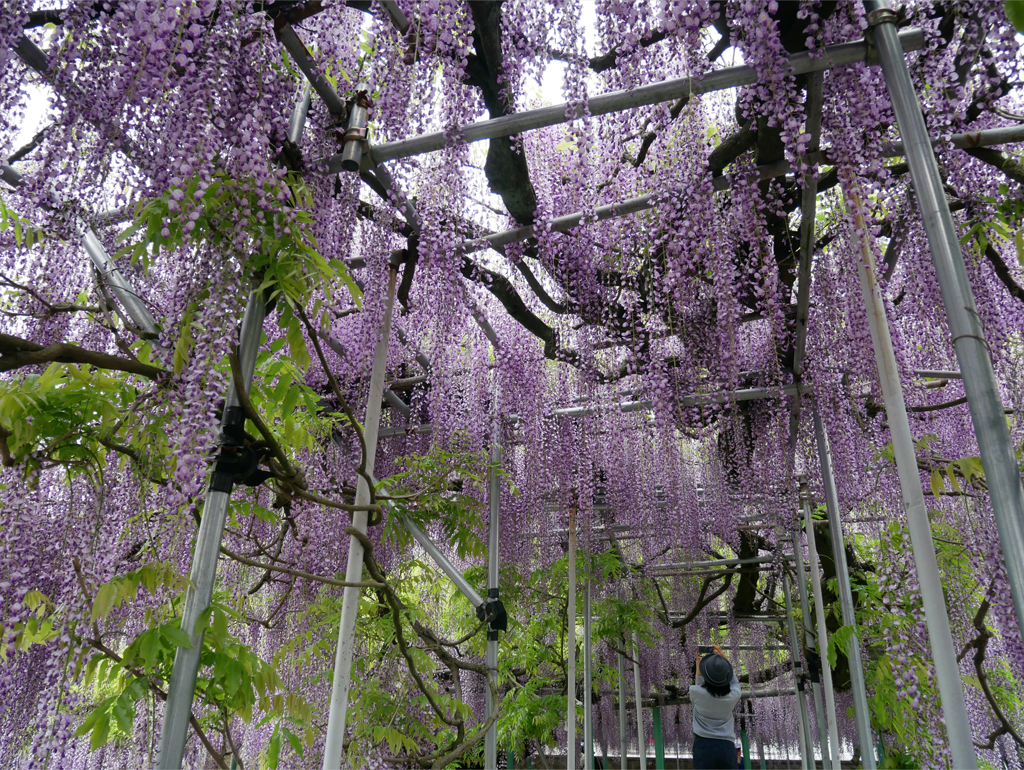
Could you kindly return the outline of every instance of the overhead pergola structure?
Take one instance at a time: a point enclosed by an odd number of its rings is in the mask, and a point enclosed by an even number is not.
[[[808,667],[800,651],[824,647],[827,638],[813,521],[806,485],[794,461],[801,411],[811,404],[828,517],[826,525],[833,545],[844,625],[855,625],[841,518],[826,429],[815,408],[813,390],[803,382],[809,319],[817,183],[814,166],[829,163],[829,149],[820,147],[823,71],[865,61],[882,66],[903,141],[886,149],[882,155],[906,157],[939,281],[960,371],[918,371],[921,377],[962,378],[988,484],[1018,619],[1024,623],[1024,492],[996,381],[934,153],[903,54],[925,46],[923,31],[897,29],[897,17],[885,0],[866,0],[869,37],[788,58],[793,75],[807,75],[807,153],[803,158],[800,240],[792,385],[689,394],[678,399],[679,407],[790,399],[790,474],[799,488],[806,533],[791,532],[778,541],[791,543],[792,554],[636,566],[645,580],[780,566],[784,576],[785,612],[731,618],[739,622],[783,624],[797,687],[745,692],[743,698],[796,696],[801,717],[799,734],[803,767],[814,767],[815,742],[825,767],[839,768],[838,721],[829,667]],[[952,760],[958,769],[977,765],[900,379],[872,251],[865,241],[859,272],[912,542]],[[237,370],[227,393],[222,420],[222,447],[210,475],[181,624],[193,646],[178,648],[161,733],[158,768],[182,768],[190,722],[203,633],[196,628],[212,597],[229,499],[239,474],[227,449],[236,448],[267,307],[266,298],[256,289],[250,294],[241,326]],[[364,424],[367,460],[356,492],[323,762],[325,770],[341,767],[359,595],[363,585],[363,544],[371,506],[370,482],[378,440],[432,432],[432,424],[415,422],[408,404],[395,394],[409,383],[385,382],[391,331],[407,344],[408,333],[392,321],[400,269],[407,255],[396,252],[390,261],[385,310],[374,353]],[[299,148],[312,89],[334,117],[348,116],[342,152],[321,161],[327,173],[356,173],[394,205],[411,237],[418,238],[424,223],[384,164],[447,148],[453,132],[427,134],[373,146],[367,143],[368,104],[347,105],[317,67],[294,29],[287,22],[276,29],[280,43],[309,81],[293,110],[288,139]],[[456,134],[466,143],[515,136],[535,129],[757,83],[754,67],[741,66],[590,98],[586,108],[561,104],[460,127]],[[486,663],[488,674],[485,767],[497,767],[495,690],[499,631],[504,623],[498,584],[500,468],[504,427],[517,425],[519,416],[506,414],[503,427],[497,404],[491,431],[487,597],[480,597],[438,547],[411,520],[404,523],[414,538],[473,604],[481,620],[489,624]],[[590,222],[629,216],[659,206],[667,196],[662,191],[500,232],[472,234],[462,245],[460,256],[529,242],[544,232],[569,232]],[[91,231],[83,225],[83,245],[109,289],[142,338],[155,336],[155,320]],[[852,637],[848,653],[858,741],[864,767],[874,767],[873,742],[857,636]],[[636,661],[633,703],[625,696],[625,656],[619,653],[620,760],[626,768],[625,710],[679,705],[687,699],[643,695]],[[585,585],[584,650],[584,767],[593,768],[594,741],[591,708],[590,581]],[[574,420],[604,410],[625,413],[651,411],[651,399],[555,408],[546,420]],[[974,148],[1024,141],[1024,127],[954,135],[946,141],[955,148]],[[588,532],[621,552],[619,541],[636,535],[614,521],[610,507],[595,499],[594,510],[606,514],[604,527]],[[569,555],[569,607],[575,607],[577,530],[574,507],[566,530],[549,533],[565,541]],[[46,57],[24,36],[13,50],[33,69],[48,79]],[[465,304],[495,351],[502,347],[495,331],[463,285]],[[800,171],[785,161],[755,167],[744,179],[766,180]],[[789,561],[799,590],[805,638],[802,645],[793,619]],[[403,34],[411,24],[395,2],[380,3]],[[819,735],[812,736],[804,688],[810,680]],[[575,695],[570,687],[567,724],[570,746],[575,746]],[[818,616],[812,621],[805,577],[805,557]],[[379,425],[384,403],[400,416],[389,427]],[[21,174],[4,163],[3,181],[20,186]],[[714,190],[728,190],[734,179],[716,175]],[[637,720],[639,752],[646,752],[643,719]],[[569,677],[575,683],[575,645],[570,642]],[[427,375],[431,362],[419,351],[415,358]],[[342,344],[321,331],[324,341],[338,352]],[[576,751],[567,749],[567,767],[575,769]],[[126,138],[122,149],[131,156],[136,150]],[[655,717],[655,733],[660,744],[661,721]]]

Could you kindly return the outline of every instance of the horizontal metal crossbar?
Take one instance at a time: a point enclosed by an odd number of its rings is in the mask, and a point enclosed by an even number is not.
[[[743,65],[712,71],[700,78],[679,78],[592,97],[587,102],[586,108],[588,115],[597,116],[756,83],[760,76],[753,67]],[[526,131],[569,122],[583,116],[584,104],[560,104],[518,113],[464,126],[459,133],[466,143],[519,134]],[[789,57],[790,74],[801,75],[865,61],[870,48],[864,38],[813,52],[800,52]],[[398,141],[381,144],[371,149],[371,156],[376,163],[442,150],[450,140],[450,132],[435,132]],[[905,51],[922,49],[925,42],[922,29],[910,29],[899,34]],[[328,158],[329,171],[340,171],[341,154]]]
[[[764,399],[795,395],[798,389],[802,395],[811,391],[808,387],[792,385],[772,388],[753,388],[709,394],[701,394],[686,396],[678,400],[677,404],[684,407],[690,407],[714,404],[726,404],[734,402]],[[400,426],[381,428],[378,438],[417,434],[428,434],[433,432],[433,425],[429,423],[406,427]],[[578,417],[592,414],[602,411],[603,407],[591,405],[553,410],[549,416],[554,418],[561,417]],[[653,407],[653,402],[649,400],[643,401],[621,402],[618,406],[619,411],[625,413],[648,410]],[[512,420],[518,420],[518,416],[512,415]]]
[[[766,564],[774,562],[778,557],[770,555],[747,558],[737,558],[690,562],[686,562],[654,565],[649,568],[653,571],[668,570],[702,569],[713,567],[722,567],[739,566],[751,564]],[[792,559],[791,555],[784,555],[782,559]]]
[[[658,191],[598,207],[588,215],[591,221],[595,219],[601,221],[622,217],[654,208],[666,195],[672,195],[673,191]],[[1019,142],[1024,141],[1024,126],[1012,127],[954,135],[950,141],[954,147],[962,149]],[[468,252],[489,248],[496,248],[535,237],[535,225],[528,225],[492,234],[480,239],[465,242],[462,247]],[[762,180],[786,175],[794,170],[791,162],[784,160],[775,163],[758,166],[747,175],[750,179]],[[585,214],[581,211],[554,218],[544,228],[553,232],[565,232],[581,225]],[[712,179],[712,186],[717,191],[724,191],[732,186],[734,178],[723,175]],[[820,163],[831,164],[826,150],[807,155],[804,160],[810,164]],[[903,155],[902,141],[884,148],[882,155],[890,157]],[[940,141],[933,138],[933,143]]]
[[[740,699],[745,700],[765,698],[793,696],[796,692],[796,688],[773,688],[771,689],[757,690],[741,689]],[[660,707],[691,704],[687,694],[680,697],[667,696],[663,697],[643,698],[642,703],[643,708]],[[628,700],[625,705],[625,710],[635,710],[636,705],[634,700]],[[614,696],[618,693],[610,692],[601,692],[602,695]],[[613,701],[613,710],[617,710],[619,706],[618,701]],[[751,715],[745,715],[749,720]]]

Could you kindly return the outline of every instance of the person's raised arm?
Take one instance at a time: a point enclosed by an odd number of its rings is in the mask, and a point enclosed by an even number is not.
[[[730,684],[730,695],[738,698],[741,693],[740,683],[738,677],[735,667],[732,668],[732,678]],[[715,645],[713,649],[715,653],[719,655],[728,661],[728,659],[719,645]]]

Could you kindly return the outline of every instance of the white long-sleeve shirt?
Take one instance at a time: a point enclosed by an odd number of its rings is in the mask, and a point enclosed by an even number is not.
[[[728,695],[720,697],[714,696],[703,687],[704,678],[698,673],[695,679],[696,684],[689,687],[690,700],[693,705],[693,734],[708,738],[735,741],[735,729],[733,711],[740,698],[740,684],[734,670]]]

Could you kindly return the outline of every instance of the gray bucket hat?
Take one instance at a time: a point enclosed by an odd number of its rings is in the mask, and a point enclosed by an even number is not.
[[[713,653],[702,658],[700,664],[700,671],[701,675],[707,683],[718,686],[721,686],[730,684],[733,676],[733,667],[729,661],[717,653]]]

